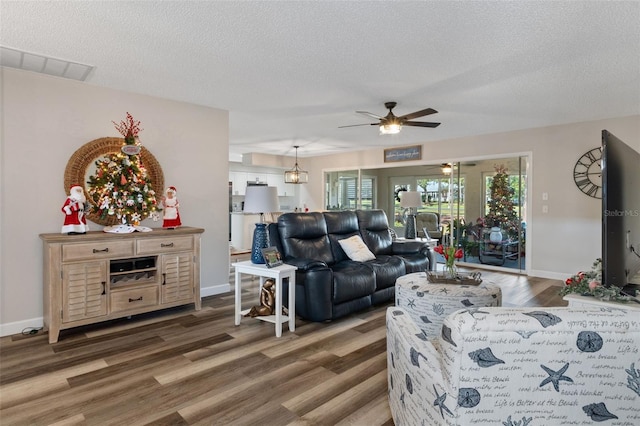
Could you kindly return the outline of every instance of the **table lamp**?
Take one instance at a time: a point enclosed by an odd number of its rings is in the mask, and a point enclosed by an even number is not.
[[[264,220],[264,213],[270,213],[278,211],[279,207],[276,187],[266,186],[248,186],[245,193],[244,210],[245,213],[260,213],[260,222],[256,223],[256,227],[254,231],[251,253],[251,262],[255,264],[265,264],[261,249],[268,247],[268,237],[266,227]]]
[[[401,195],[401,207],[410,209],[409,210],[405,227],[405,239],[416,239],[416,218],[415,216],[417,211],[416,209],[422,206],[421,192],[416,191],[404,191]]]

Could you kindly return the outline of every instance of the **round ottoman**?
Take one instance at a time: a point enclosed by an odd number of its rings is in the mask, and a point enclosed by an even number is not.
[[[415,323],[425,334],[428,339],[433,339],[440,335],[441,326],[446,316],[461,309],[468,309],[472,312],[478,308],[492,306],[501,306],[502,296],[500,287],[495,284],[484,282],[478,285],[443,284],[429,283],[425,272],[418,272],[405,275],[398,278],[395,284],[395,304],[407,311]]]

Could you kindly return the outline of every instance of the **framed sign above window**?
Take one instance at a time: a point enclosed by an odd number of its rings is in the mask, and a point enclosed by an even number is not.
[[[402,147],[396,148],[389,148],[384,150],[384,162],[396,162],[405,161],[422,160],[422,145],[415,145],[413,146]]]

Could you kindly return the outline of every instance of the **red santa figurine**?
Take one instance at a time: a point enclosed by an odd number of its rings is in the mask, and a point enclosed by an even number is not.
[[[163,228],[167,228],[172,229],[180,226],[181,224],[180,216],[179,211],[179,203],[176,196],[177,191],[175,187],[171,186],[166,189],[165,194],[162,201],[163,207]]]
[[[82,186],[73,183],[70,188],[70,193],[61,209],[65,216],[64,225],[62,226],[61,233],[74,234],[84,234],[90,229],[86,223],[85,210],[87,208],[86,199]]]

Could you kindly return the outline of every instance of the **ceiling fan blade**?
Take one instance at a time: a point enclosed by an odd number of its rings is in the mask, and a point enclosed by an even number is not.
[[[356,113],[364,115],[377,119],[381,119],[384,118],[380,116],[366,111],[356,111]]]
[[[422,110],[411,113],[398,117],[400,119],[405,120],[409,120],[420,117],[432,114],[439,112],[431,108],[427,108],[427,109]]]
[[[442,123],[430,122],[423,122],[408,121],[401,124],[404,126],[427,127],[432,128],[438,127]]]
[[[378,126],[381,124],[377,123],[368,123],[364,124],[359,124],[351,125],[339,126],[338,128],[356,127],[357,126],[367,126],[369,125]]]

